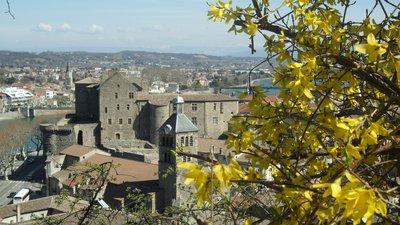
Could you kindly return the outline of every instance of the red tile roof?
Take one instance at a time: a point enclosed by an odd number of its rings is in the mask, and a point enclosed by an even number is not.
[[[253,98],[253,96],[249,95],[244,98],[241,100],[245,102],[243,102],[239,104],[239,112],[241,113],[245,113],[249,112],[248,102],[252,100]],[[278,94],[274,95],[265,95],[265,97],[263,99],[264,102],[267,103],[279,103],[281,100]]]
[[[87,167],[87,163],[94,164],[98,165],[111,162],[115,167],[110,170],[108,177],[110,183],[117,184],[121,184],[127,182],[134,182],[147,181],[158,180],[158,165],[152,164],[121,158],[109,156],[98,154],[94,154],[94,155],[85,160],[81,161],[77,165],[69,167],[68,170],[73,171],[84,171]],[[79,183],[83,179],[80,177],[72,177],[61,182],[64,184],[68,186],[73,186]]]
[[[61,154],[77,157],[80,157],[88,153],[93,150],[89,147],[80,145],[73,145],[67,148],[62,151],[61,150]]]

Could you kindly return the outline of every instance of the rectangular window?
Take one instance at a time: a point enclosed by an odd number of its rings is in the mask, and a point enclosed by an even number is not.
[[[223,103],[220,103],[220,112],[222,115],[223,111]]]
[[[129,99],[133,99],[134,97],[134,93],[133,92],[129,92]]]
[[[112,124],[112,119],[108,119],[108,124]]]
[[[192,117],[191,120],[194,125],[197,125],[197,117]]]
[[[118,93],[115,93],[115,99],[118,99]]]
[[[217,108],[217,103],[214,103],[213,106],[213,110],[216,110]]]
[[[132,124],[132,119],[130,118],[128,118],[128,124]]]
[[[130,110],[130,104],[127,104],[127,110]]]
[[[192,104],[192,111],[197,111],[197,104]]]
[[[218,117],[213,117],[213,124],[218,124]]]
[[[119,124],[122,124],[123,123],[123,119],[121,117],[119,120]]]
[[[104,110],[105,110],[105,113],[108,113],[108,108],[106,106]]]

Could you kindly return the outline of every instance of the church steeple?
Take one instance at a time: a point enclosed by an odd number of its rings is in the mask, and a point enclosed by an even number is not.
[[[188,201],[189,197],[191,197],[191,191],[179,186],[184,182],[184,178],[181,174],[183,173],[176,167],[177,162],[182,162],[190,161],[195,162],[195,159],[187,156],[178,156],[171,153],[171,150],[177,150],[192,154],[197,155],[197,146],[198,129],[184,113],[184,99],[178,95],[172,100],[173,108],[173,113],[164,123],[159,129],[159,138],[160,142],[159,147],[159,174],[166,174],[166,176],[161,176],[159,180],[159,186],[164,190],[163,199],[161,207],[162,209],[166,206],[177,205],[175,206],[185,205]],[[165,171],[173,171],[167,173]]]
[[[69,68],[70,64],[69,66],[69,60],[67,63],[66,70],[67,75],[69,72]]]

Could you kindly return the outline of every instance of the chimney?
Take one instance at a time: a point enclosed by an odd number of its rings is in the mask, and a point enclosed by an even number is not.
[[[20,222],[21,212],[21,204],[17,204],[16,206],[16,210],[17,214],[16,217],[16,221],[17,223]]]

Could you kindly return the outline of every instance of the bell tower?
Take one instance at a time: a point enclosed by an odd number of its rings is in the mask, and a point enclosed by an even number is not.
[[[160,178],[159,182],[160,186],[163,190],[159,197],[160,210],[166,209],[165,207],[174,205],[178,206],[186,201],[190,197],[189,193],[184,190],[186,188],[183,184],[184,179],[180,170],[176,166],[177,162],[188,161],[194,161],[193,157],[185,156],[178,156],[172,152],[178,149],[187,153],[193,154],[197,154],[197,147],[198,129],[184,113],[184,101],[182,97],[178,96],[172,100],[174,113],[166,120],[159,130],[159,176]]]

